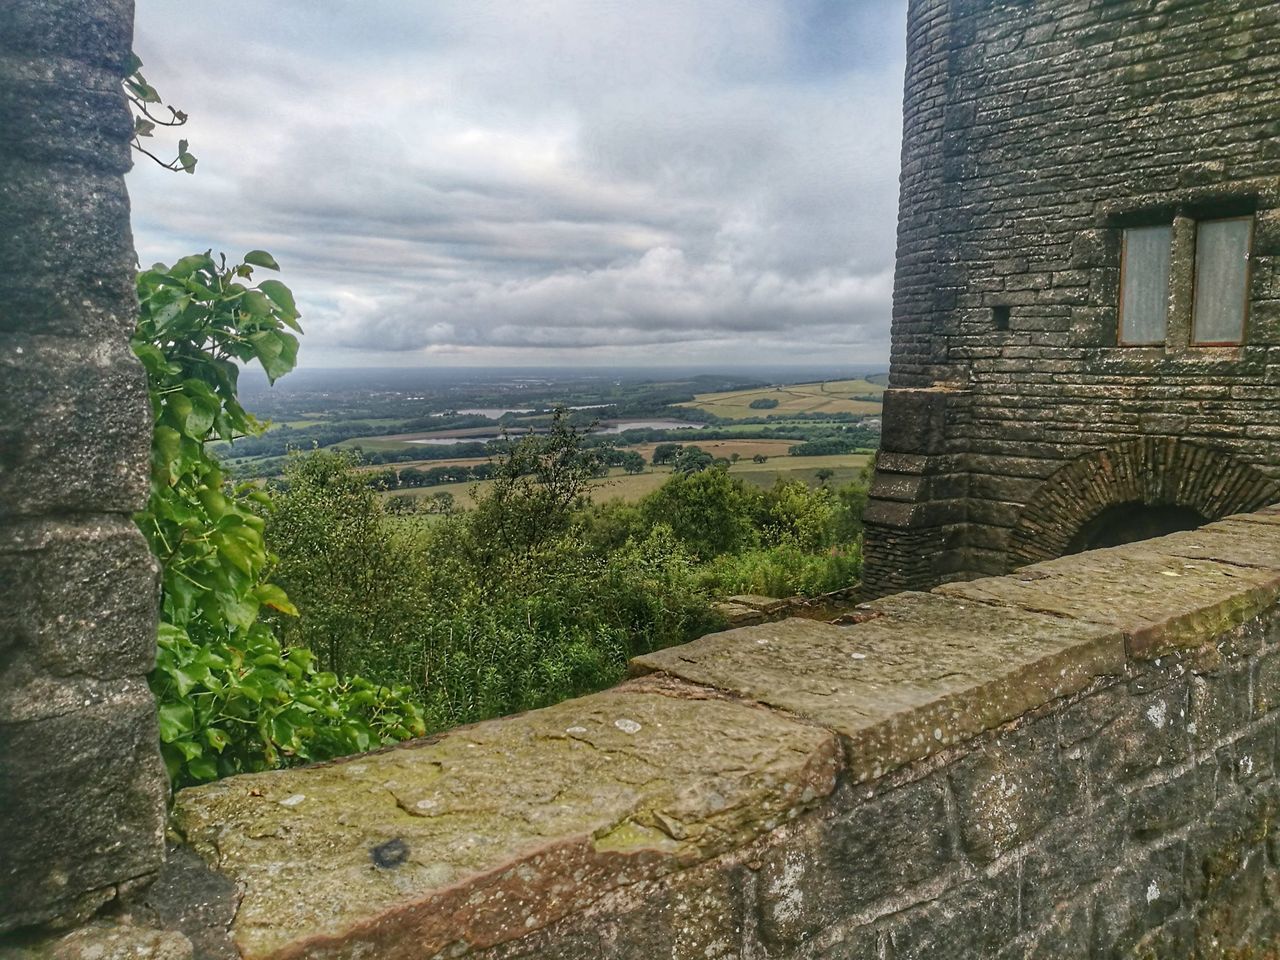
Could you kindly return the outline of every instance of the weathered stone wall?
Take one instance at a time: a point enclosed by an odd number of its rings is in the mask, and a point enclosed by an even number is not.
[[[894,305],[891,387],[885,398],[884,450],[869,505],[865,579],[870,596],[1006,571],[1036,553],[1011,548],[1012,530],[1078,525],[1082,500],[1055,501],[1051,477],[1078,458],[1114,454],[1122,461],[1135,440],[1173,440],[1218,452],[1230,468],[1254,469],[1253,484],[1210,519],[1277,499],[1280,466],[1280,4],[1272,0],[1113,0],[915,0],[911,3],[897,281]],[[1117,347],[1121,229],[1136,222],[1177,220],[1177,242],[1185,247],[1196,219],[1239,214],[1255,216],[1247,331],[1243,347],[1190,347],[1186,327],[1192,280],[1186,256],[1175,262],[1170,333],[1166,347]],[[1219,482],[1218,467],[1186,457],[1155,485],[1174,504]]]
[[[0,597],[0,932],[57,917],[84,915],[114,897],[120,884],[155,873],[162,856],[167,779],[159,756],[155,706],[145,679],[155,653],[156,586],[152,560],[130,515],[145,504],[151,419],[143,376],[127,345],[138,309],[132,283],[135,268],[124,174],[130,165],[131,118],[119,86],[131,56],[133,3],[128,0],[11,0],[0,5]]]
[[[635,660],[632,680],[605,693],[332,764],[235,778],[178,793],[174,820],[192,850],[223,875],[222,919],[243,957],[703,960],[976,958],[1266,958],[1280,947],[1280,507],[1154,540],[1028,566],[1018,574],[899,595],[865,606],[860,624],[836,626],[794,619],[729,631]],[[163,881],[147,895],[166,899]]]

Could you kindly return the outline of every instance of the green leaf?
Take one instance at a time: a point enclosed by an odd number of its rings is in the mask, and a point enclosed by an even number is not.
[[[255,587],[254,592],[261,603],[271,608],[295,617],[299,616],[297,609],[289,599],[284,590],[275,584],[265,583]]]
[[[189,704],[180,701],[162,704],[158,710],[160,737],[162,741],[171,743],[193,731],[195,725],[194,712]]]
[[[273,311],[272,301],[263,293],[257,290],[250,290],[245,293],[241,300],[242,307],[251,315],[257,317],[266,317],[271,315]]]
[[[197,781],[210,781],[217,778],[217,765],[215,760],[211,757],[204,756],[189,762],[187,766],[190,773]]]
[[[272,256],[268,252],[261,250],[252,250],[244,256],[244,263],[277,271],[280,269],[278,264]]]
[[[259,284],[259,289],[286,315],[291,318],[295,318],[299,315],[292,292],[285,284],[278,280],[268,279]]]
[[[176,465],[181,458],[181,436],[178,431],[170,427],[161,425],[156,427],[153,436],[153,462],[167,477],[169,483],[173,483],[177,477]]]

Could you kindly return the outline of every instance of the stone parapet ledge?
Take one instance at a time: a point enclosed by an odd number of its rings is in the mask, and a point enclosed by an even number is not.
[[[1025,866],[1008,858],[1055,817],[1084,816],[1089,830],[1127,829],[1134,813],[1102,814],[1107,786],[1135,782],[1175,805],[1135,833],[1134,857],[1159,858],[1173,840],[1148,841],[1188,804],[1205,802],[1192,746],[1172,745],[1173,717],[1198,695],[1221,717],[1217,731],[1184,732],[1208,758],[1229,749],[1228,767],[1248,755],[1249,775],[1225,773],[1215,795],[1231,797],[1275,770],[1280,658],[1244,662],[1212,687],[1187,685],[1186,672],[1275,645],[1274,609],[1280,594],[1280,508],[1149,541],[1051,561],[1010,575],[886,598],[861,608],[862,621],[845,627],[794,619],[733,630],[635,659],[630,681],[610,691],[344,761],[235,778],[178,793],[173,822],[191,848],[238,888],[240,903],[229,933],[246,958],[596,957],[606,955],[596,926],[618,916],[632,917],[606,954],[615,957],[882,956],[885,917],[912,909],[934,925],[894,928],[900,956],[943,956],[901,948],[956,914],[940,897],[953,884],[965,884],[964,911],[990,905],[993,923],[1019,901]],[[867,869],[836,884],[831,903],[870,884],[878,906],[810,915],[794,878],[823,867],[830,843],[817,835],[850,815],[871,823],[893,850],[923,845],[920,862],[885,862],[873,846],[853,858]],[[1048,760],[1088,736],[1098,737],[1099,782],[1066,776]],[[982,942],[1029,942],[1022,926],[1056,930],[1067,921],[1053,912],[1031,916],[1024,905],[1007,930],[990,929]],[[1169,883],[1162,873],[1133,896],[1154,911]],[[826,925],[825,942],[847,952],[813,953],[799,947]],[[967,791],[959,816],[940,798],[957,783]],[[1134,924],[1165,922],[1162,916],[1112,919],[1119,938]],[[1072,875],[1044,880],[1092,891],[1100,881]],[[1234,703],[1234,676],[1255,677]],[[742,903],[753,897],[770,905],[752,917]],[[1136,745],[1152,723],[1151,759]],[[951,944],[956,957],[996,955]],[[939,821],[959,818],[952,840]],[[1096,875],[1114,865],[1099,852]]]

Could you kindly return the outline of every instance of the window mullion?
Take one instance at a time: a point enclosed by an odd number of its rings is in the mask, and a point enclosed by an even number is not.
[[[1166,352],[1178,354],[1187,352],[1190,347],[1194,292],[1196,221],[1190,217],[1179,215],[1173,220],[1172,247],[1170,270],[1169,317]]]

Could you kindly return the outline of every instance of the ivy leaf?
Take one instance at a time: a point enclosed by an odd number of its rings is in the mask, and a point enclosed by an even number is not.
[[[162,425],[156,427],[153,436],[153,463],[168,478],[167,482],[171,484],[177,479],[178,473],[176,466],[181,456],[181,435],[171,427]]]
[[[264,268],[276,271],[280,269],[278,264],[272,256],[268,252],[261,250],[253,250],[246,254],[244,258],[245,263]]]
[[[293,617],[299,616],[298,610],[288,597],[284,590],[275,584],[266,583],[255,586],[254,593],[262,604]]]
[[[195,724],[194,712],[190,704],[180,701],[162,704],[158,710],[160,738],[163,742],[172,743],[192,731]]]

